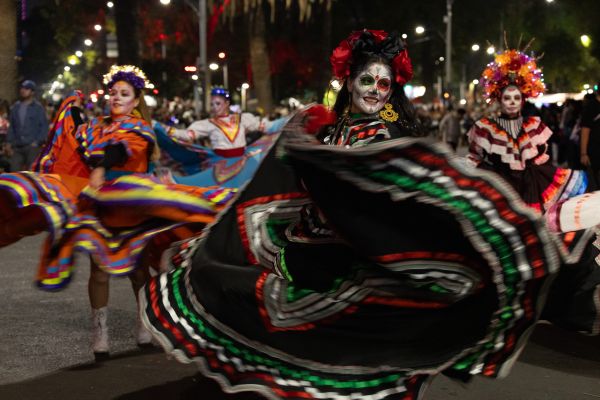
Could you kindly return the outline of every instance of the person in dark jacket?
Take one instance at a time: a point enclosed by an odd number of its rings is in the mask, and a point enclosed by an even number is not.
[[[19,94],[21,99],[12,106],[9,118],[10,122],[7,140],[10,146],[12,154],[10,159],[11,171],[28,170],[39,152],[41,146],[46,138],[48,130],[48,121],[44,108],[35,98],[36,84],[30,80],[26,80],[21,83]]]

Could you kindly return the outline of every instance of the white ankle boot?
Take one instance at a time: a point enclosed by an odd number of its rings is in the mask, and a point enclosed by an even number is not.
[[[150,332],[145,328],[141,320],[139,315],[138,315],[136,327],[136,337],[137,345],[141,347],[148,347],[152,345],[152,336]]]
[[[108,353],[109,351],[108,337],[107,316],[107,307],[103,307],[99,309],[92,309],[92,339],[91,348],[94,353]]]

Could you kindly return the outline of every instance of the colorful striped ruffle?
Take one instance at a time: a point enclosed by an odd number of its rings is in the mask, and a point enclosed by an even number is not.
[[[310,398],[353,399],[419,398],[423,382],[430,376],[443,370],[465,377],[478,374],[493,377],[506,375],[541,310],[544,280],[559,269],[559,256],[549,233],[538,215],[524,205],[510,187],[493,174],[465,169],[441,147],[412,140],[397,140],[351,150],[308,144],[289,144],[286,152],[319,208],[338,231],[345,226],[350,231],[341,233],[362,256],[369,256],[367,242],[352,243],[353,232],[358,238],[375,236],[361,235],[361,225],[352,222],[365,215],[335,215],[340,199],[328,199],[332,193],[311,192],[312,187],[350,187],[363,198],[386,199],[386,204],[401,215],[404,204],[419,204],[418,209],[444,210],[452,215],[463,236],[478,255],[474,266],[464,261],[462,255],[420,252],[370,255],[371,260],[389,271],[379,277],[392,277],[410,264],[423,272],[413,279],[440,283],[423,287],[416,285],[411,293],[430,293],[430,298],[443,298],[444,281],[460,262],[467,283],[478,275],[468,290],[460,292],[460,302],[422,302],[426,307],[451,309],[487,287],[498,296],[482,337],[460,351],[427,366],[397,367],[403,360],[388,360],[380,365],[360,364],[361,354],[350,357],[350,317],[361,311],[367,315],[372,306],[387,307],[389,319],[405,318],[414,307],[402,296],[389,297],[360,280],[347,281],[341,275],[331,290],[296,291],[291,287],[298,279],[286,268],[284,247],[295,240],[286,224],[298,219],[307,199],[289,192],[275,194],[267,170],[262,170],[204,238],[192,241],[177,257],[181,268],[155,278],[147,285],[141,300],[144,321],[168,352],[183,362],[196,361],[203,374],[217,380],[227,392],[249,390],[259,392],[269,398],[304,399]],[[339,337],[338,355],[328,363],[319,361],[312,350],[298,356],[303,344],[312,349],[320,344],[318,332],[325,332],[324,340]],[[220,253],[218,237],[236,238],[224,227],[239,224],[239,240],[246,253],[245,260],[238,260],[239,254]],[[213,282],[222,289],[218,304],[211,300]],[[246,288],[236,279],[230,292],[228,280],[236,276],[249,282]],[[443,235],[443,226],[432,226],[431,237]],[[391,335],[388,331],[380,345],[386,347]],[[364,328],[371,335],[373,330],[367,317]],[[259,190],[261,183],[270,182],[269,189]],[[416,227],[395,227],[411,233]],[[251,297],[245,297],[245,290],[256,293]],[[306,273],[320,274],[307,266]],[[243,318],[234,312],[245,309]],[[464,319],[478,318],[474,315],[464,315]],[[272,176],[279,176],[279,169],[275,168]],[[240,245],[232,242],[232,252]],[[410,282],[405,274],[400,282]]]
[[[544,208],[547,209],[554,204],[572,197],[585,193],[588,185],[588,179],[585,171],[559,168],[557,168],[552,183],[543,191],[542,196],[544,203]]]
[[[88,253],[100,269],[112,275],[122,276],[130,273],[138,267],[142,253],[153,238],[159,234],[173,230],[183,223],[162,222],[153,221],[137,226],[133,229],[120,230],[116,232],[109,230],[94,216],[79,216],[72,219],[66,227],[68,232],[59,247],[48,249],[44,255],[36,279],[38,287],[45,290],[56,290],[64,288],[70,281],[75,267],[75,258],[77,253]],[[200,230],[201,226],[196,229]]]
[[[23,208],[31,206],[39,207],[43,212],[47,221],[48,232],[50,233],[50,242],[57,242],[62,236],[64,226],[68,220],[74,216],[76,212],[76,194],[71,193],[69,189],[61,181],[60,175],[46,175],[29,172],[18,172],[16,173],[0,174],[0,189],[10,194],[15,201],[18,208]]]
[[[559,257],[551,235],[537,216],[524,206],[519,197],[508,185],[494,175],[465,169],[437,147],[414,140],[390,142],[374,145],[364,150],[364,154],[321,150],[311,146],[290,146],[290,155],[323,170],[334,167],[339,178],[368,192],[388,193],[391,198],[400,202],[409,196],[416,201],[434,205],[451,212],[463,228],[464,235],[489,263],[492,275],[491,280],[496,285],[499,303],[485,339],[476,346],[465,351],[464,355],[452,364],[450,369],[488,376],[498,376],[513,355],[518,354],[519,346],[517,340],[525,331],[533,326],[537,317],[535,292],[539,282],[558,270]]]
[[[81,212],[65,225],[65,237],[56,248],[48,250],[43,259],[38,275],[38,287],[50,290],[60,289],[69,283],[77,252],[89,253],[100,269],[112,275],[126,275],[138,266],[142,253],[156,236],[173,236],[173,241],[183,239],[200,232],[206,224],[212,222],[219,209],[234,197],[236,190],[220,188],[193,188],[176,185],[165,185],[157,182],[156,178],[145,175],[129,175],[115,179],[96,191],[88,187],[83,190],[80,197]],[[153,259],[154,266],[158,265],[159,259]],[[86,211],[93,210],[93,214]]]
[[[65,238],[54,248],[48,249],[43,259],[38,275],[38,286],[44,289],[53,290],[63,288],[69,281],[74,267],[75,253],[80,252],[89,253],[101,270],[114,275],[128,274],[137,267],[143,250],[156,236],[169,233],[185,225],[191,227],[190,234],[199,233],[206,224],[212,222],[217,211],[234,196],[236,191],[232,189],[215,188],[211,189],[183,187],[178,185],[165,185],[157,182],[156,178],[145,175],[127,175],[108,183],[98,190],[86,187],[80,195],[81,207],[80,213],[68,221],[64,228]],[[87,210],[93,210],[93,214],[86,214]]]
[[[74,92],[63,101],[58,111],[48,138],[40,154],[32,166],[32,171],[49,173],[52,172],[53,165],[58,155],[54,152],[62,148],[62,143],[67,135],[73,134],[75,130],[75,126],[72,115],[72,108],[75,102],[79,97],[79,92]]]
[[[111,133],[111,140],[101,141],[97,131],[102,127],[108,117],[95,118],[87,124],[80,127],[75,134],[76,139],[80,145],[80,153],[87,165],[93,165],[94,160],[98,160],[104,156],[105,147],[110,144],[121,143],[125,146],[129,154],[131,154],[126,140],[120,140],[118,135],[132,133],[136,134],[148,142],[151,149],[157,142],[156,135],[149,124],[145,120],[132,117],[128,120],[121,123],[118,129]]]
[[[135,214],[144,215],[149,214],[149,209],[172,208],[180,212],[196,216],[202,220],[206,215],[211,216],[215,214],[214,203],[202,197],[194,196],[195,192],[204,190],[200,188],[188,188],[176,185],[167,185],[159,182],[157,178],[147,175],[125,175],[114,180],[96,190],[88,186],[80,193],[80,199],[93,202],[96,207],[105,208],[115,212],[120,212],[119,207],[133,206],[139,208],[131,211]],[[165,213],[164,218],[169,219],[169,214]],[[228,193],[234,192],[230,189]]]

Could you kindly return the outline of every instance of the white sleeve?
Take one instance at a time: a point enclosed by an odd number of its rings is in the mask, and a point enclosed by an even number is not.
[[[194,121],[187,129],[176,129],[172,134],[172,136],[178,139],[189,142],[193,142],[199,139],[205,138],[209,137],[210,133],[210,124],[207,120]]]
[[[246,132],[257,131],[263,131],[266,129],[265,124],[265,120],[261,118],[250,113],[241,113],[241,125],[245,128]]]

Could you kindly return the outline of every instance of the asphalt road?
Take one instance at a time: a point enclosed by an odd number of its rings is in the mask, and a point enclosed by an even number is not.
[[[198,375],[194,366],[182,364],[168,358],[158,349],[141,351],[137,349],[133,334],[136,315],[135,301],[127,279],[112,279],[109,315],[111,342],[111,359],[101,363],[95,363],[89,347],[89,309],[86,290],[88,271],[87,261],[82,258],[74,280],[68,288],[58,293],[47,293],[34,288],[33,283],[42,236],[25,239],[14,245],[0,250],[0,299],[3,305],[0,309],[0,399],[89,400],[111,399],[130,400],[153,399],[211,400],[216,399],[257,399],[262,398],[252,394],[227,395],[220,390],[217,384]],[[539,325],[509,377],[503,380],[474,379],[470,384],[466,385],[441,377],[435,379],[425,398],[429,400],[459,399],[464,400],[589,400],[600,399],[600,338],[584,336],[564,331],[548,325]]]

